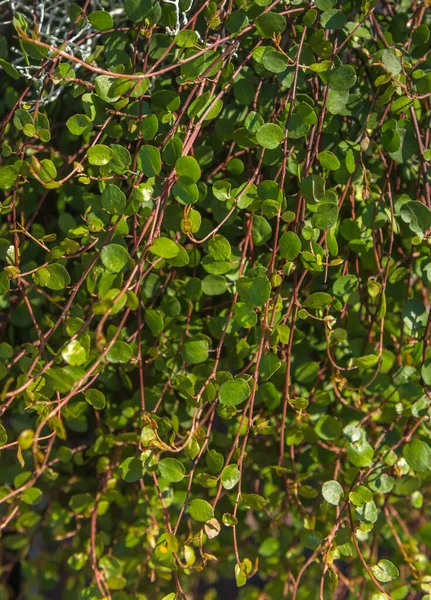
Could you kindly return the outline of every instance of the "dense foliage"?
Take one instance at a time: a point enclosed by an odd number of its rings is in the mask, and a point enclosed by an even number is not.
[[[409,0],[130,0],[111,5],[88,1],[68,6],[63,35],[44,29],[43,2],[30,2],[23,12],[0,6],[5,24],[0,37],[0,116],[1,120],[0,325],[0,526],[2,537],[0,598],[10,598],[13,575],[20,564],[21,599],[195,600],[228,597],[225,580],[232,580],[239,600],[431,598],[431,394],[430,302],[431,270],[430,128],[431,76],[429,1]]]

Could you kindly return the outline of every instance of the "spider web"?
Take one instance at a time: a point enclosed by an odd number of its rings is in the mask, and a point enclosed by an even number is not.
[[[69,14],[71,0],[37,0],[33,1],[17,0],[0,0],[0,9],[9,8],[12,15],[21,13],[30,24],[36,22],[39,29],[38,33],[41,40],[51,45],[56,46],[63,44],[72,24]],[[56,85],[50,82],[45,86],[46,72],[37,77],[37,72],[40,71],[40,65],[32,65],[27,63],[21,49],[18,45],[14,44],[10,48],[11,58],[10,62],[20,73],[23,77],[34,82],[36,94],[42,89],[46,91],[41,99],[41,104],[48,104],[57,99],[64,89],[62,85]],[[85,24],[80,28],[75,30],[68,40],[64,50],[70,54],[85,60],[91,55],[98,41],[98,35],[88,36],[88,33],[97,33],[86,18]],[[112,16],[119,17],[124,14],[123,4],[121,0],[109,0],[103,4],[98,0],[90,0],[87,13],[97,10],[107,10]],[[75,69],[80,68],[76,64]]]

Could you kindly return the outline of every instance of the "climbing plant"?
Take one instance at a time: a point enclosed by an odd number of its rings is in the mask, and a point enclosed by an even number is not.
[[[1,598],[85,600],[212,600],[231,597],[242,600],[431,599],[431,347],[431,259],[430,136],[431,114],[430,2],[421,0],[132,0],[69,2],[62,14],[48,2],[1,4],[0,55],[1,204],[0,241],[0,464]],[[58,29],[48,24],[56,9]]]

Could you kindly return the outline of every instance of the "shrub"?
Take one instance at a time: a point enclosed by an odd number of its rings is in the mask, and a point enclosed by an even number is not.
[[[110,5],[70,3],[68,16],[39,2],[14,13],[0,40],[2,140],[0,186],[4,192],[0,239],[1,344],[0,515],[3,538],[2,597],[6,598],[12,566],[21,564],[21,598],[211,600],[227,594],[223,581],[236,579],[239,599],[431,598],[430,520],[431,431],[429,421],[431,370],[429,289],[431,284],[430,117],[431,75],[427,4],[390,1],[130,0]],[[56,15],[61,18],[55,34],[45,24]]]

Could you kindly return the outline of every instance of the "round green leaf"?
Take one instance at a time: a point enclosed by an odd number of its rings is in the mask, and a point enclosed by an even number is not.
[[[418,439],[413,439],[410,443],[404,446],[403,451],[403,456],[410,467],[415,471],[419,473],[423,473],[431,471],[431,447],[425,442]]]
[[[272,73],[281,73],[285,70],[288,65],[288,59],[286,55],[272,48],[264,54],[262,62],[265,68]]]
[[[281,15],[275,12],[268,12],[261,15],[255,20],[255,24],[258,32],[261,36],[271,38],[278,33],[283,33],[286,28],[287,24],[286,19]]]
[[[223,294],[227,289],[227,284],[226,280],[223,276],[219,275],[207,275],[202,281],[202,289],[203,293],[209,296],[215,296]]]
[[[37,270],[33,277],[36,283],[52,290],[58,291],[64,289],[68,284],[69,286],[71,280],[69,274],[63,265],[56,263],[41,268]]]
[[[399,570],[391,561],[386,559],[382,559],[375,565],[371,567],[371,570],[378,581],[385,583],[387,583],[395,579],[399,576]]]
[[[110,244],[102,248],[101,255],[101,259],[103,264],[107,269],[113,273],[118,273],[126,266],[130,259],[129,253],[124,247],[117,244]]]
[[[92,130],[93,124],[89,117],[84,114],[75,114],[67,120],[66,125],[70,132],[75,135],[81,135]],[[95,164],[94,162],[90,164]]]
[[[67,363],[72,366],[77,366],[81,365],[85,362],[87,357],[87,353],[85,349],[78,340],[74,340],[70,342],[62,352],[62,356]]]
[[[117,185],[113,184],[108,184],[106,188],[102,192],[101,200],[103,208],[112,214],[121,214],[124,212],[126,205],[126,196],[120,189]]]
[[[339,160],[336,155],[329,151],[323,151],[318,154],[318,159],[321,165],[326,169],[333,171],[340,169],[341,165]]]
[[[153,177],[159,174],[161,170],[162,166],[160,154],[159,150],[155,147],[150,145],[144,145],[139,149],[138,156],[137,165],[138,169],[144,173],[148,177]]]
[[[329,86],[332,90],[339,91],[347,91],[355,85],[356,81],[356,73],[354,68],[350,65],[343,65],[336,68],[329,73],[328,78]]]
[[[338,207],[336,204],[324,202],[325,203],[319,203],[317,207],[316,213],[313,214],[312,219],[312,225],[317,228],[321,230],[329,229],[334,226],[337,222],[338,218]]]
[[[87,402],[97,410],[101,410],[105,408],[106,404],[106,399],[104,394],[100,391],[94,388],[90,388],[85,391],[84,395]]]
[[[289,231],[282,234],[279,244],[280,244],[280,253],[282,257],[289,261],[293,260],[298,256],[301,251],[302,245],[299,237],[294,233]]]
[[[303,306],[308,309],[321,309],[326,307],[332,300],[331,295],[325,292],[316,292],[311,294],[307,297],[303,303]]]
[[[112,17],[109,12],[102,10],[98,10],[100,11],[95,11],[89,14],[88,19],[94,28],[99,31],[105,31],[113,28],[113,21]]]
[[[153,243],[150,248],[150,252],[162,258],[167,259],[173,258],[177,256],[179,252],[179,246],[172,239],[161,237],[156,239]]]
[[[230,490],[234,488],[237,484],[241,478],[241,474],[237,466],[237,465],[232,464],[225,467],[222,472],[221,477],[221,481],[222,485],[225,489]]]
[[[277,125],[272,123],[266,123],[258,129],[256,134],[256,138],[260,146],[269,149],[274,149],[278,147],[282,141],[284,136],[283,130]]]
[[[116,341],[109,350],[107,354],[107,358],[109,362],[114,363],[128,363],[133,355],[132,349],[130,345],[124,342],[120,341]]]
[[[238,378],[224,383],[220,386],[219,393],[219,399],[220,403],[226,405],[231,406],[235,406],[245,401],[249,396],[251,391],[249,386],[245,380]]]
[[[185,476],[185,468],[183,464],[174,458],[165,458],[160,460],[158,466],[161,476],[168,481],[174,483],[179,482],[183,480]]]
[[[343,28],[346,21],[345,15],[340,11],[336,9],[331,9],[322,13],[320,21],[322,26],[326,29],[331,30],[337,30]]]
[[[182,346],[181,351],[181,355],[185,362],[191,365],[198,364],[206,361],[208,357],[209,349],[209,345],[207,339],[203,339],[197,340],[188,341]]]
[[[201,170],[199,164],[196,159],[190,156],[183,156],[178,159],[175,164],[175,169],[181,183],[185,185],[190,185],[197,182],[200,178],[201,174]]]
[[[200,522],[204,522],[208,521],[214,517],[214,512],[212,507],[207,501],[200,499],[195,499],[190,502],[189,508],[189,512],[192,518]]]
[[[179,181],[173,185],[172,190],[172,194],[177,201],[181,204],[185,205],[189,205],[193,204],[197,202],[199,198],[199,190],[196,184],[184,184]]]
[[[105,145],[101,144],[96,144],[88,149],[87,154],[88,160],[91,165],[98,166],[102,166],[106,165],[110,162],[114,155],[112,149]]]
[[[335,480],[331,480],[324,483],[322,487],[322,494],[324,498],[328,503],[333,505],[338,506],[343,498],[344,494],[342,486]]]
[[[256,307],[260,307],[264,305],[268,300],[270,296],[271,289],[271,285],[267,277],[263,276],[258,276],[253,279],[251,286],[249,290],[249,296],[251,304]]]

